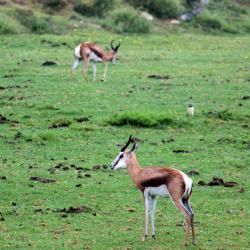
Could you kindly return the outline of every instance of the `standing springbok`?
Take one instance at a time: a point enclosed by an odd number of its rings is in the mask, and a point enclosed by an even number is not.
[[[93,61],[93,79],[95,82],[96,76],[96,63],[99,62],[103,62],[105,65],[104,73],[102,78],[101,79],[103,82],[105,79],[107,71],[108,63],[110,60],[114,65],[116,62],[116,58],[118,50],[120,46],[120,42],[119,41],[118,45],[114,46],[114,40],[112,40],[111,43],[111,50],[106,52],[102,47],[94,43],[88,43],[90,42],[82,43],[76,47],[74,53],[75,60],[72,66],[71,67],[71,79],[73,79],[73,75],[74,71],[77,67],[81,59],[82,61],[83,59],[83,72],[85,80],[88,81],[88,78],[86,73],[87,71],[88,65],[90,61]]]
[[[188,246],[189,238],[189,230],[191,225],[192,231],[192,241],[195,245],[194,214],[190,205],[189,200],[192,190],[192,180],[187,175],[180,171],[169,167],[155,167],[141,168],[134,151],[138,146],[135,142],[131,150],[126,150],[126,149],[132,141],[132,136],[130,136],[128,141],[122,149],[111,165],[112,170],[116,170],[122,168],[127,168],[128,173],[138,189],[142,192],[145,206],[145,233],[143,239],[145,240],[148,235],[148,216],[149,208],[151,213],[152,233],[152,238],[156,239],[154,221],[156,202],[156,196],[166,197],[170,197],[170,198],[174,204],[186,218],[186,235],[184,244]]]

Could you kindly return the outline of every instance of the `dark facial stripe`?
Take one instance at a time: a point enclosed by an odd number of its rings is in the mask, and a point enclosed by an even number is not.
[[[121,155],[120,156],[115,164],[114,164],[112,168],[113,168],[118,164],[120,160],[123,156],[123,154]]]

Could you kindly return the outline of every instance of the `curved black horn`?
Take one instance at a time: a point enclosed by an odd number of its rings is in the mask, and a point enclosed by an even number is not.
[[[114,41],[116,40],[112,40],[111,43],[111,49],[117,52],[121,44],[119,41],[118,44],[115,48],[114,45]]]
[[[114,50],[113,44],[114,42],[114,40],[112,40],[110,45],[112,50]]]
[[[132,137],[132,136],[131,134],[126,144],[122,147],[121,152],[124,152],[126,148],[127,148],[131,141]]]
[[[130,153],[134,151],[136,149],[137,145],[137,143],[134,143],[134,144],[131,150],[130,149]]]
[[[119,44],[113,49],[117,52],[121,44],[120,41]]]

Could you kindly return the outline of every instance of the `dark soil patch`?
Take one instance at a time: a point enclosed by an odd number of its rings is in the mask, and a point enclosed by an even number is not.
[[[0,211],[0,221],[5,221],[5,220],[2,213]]]
[[[71,121],[67,120],[56,120],[58,121],[54,121],[49,127],[49,129],[56,128],[62,128],[69,127],[71,123]]]
[[[198,171],[193,169],[194,170],[192,170],[188,172],[186,173],[191,176],[195,176],[200,175]]]
[[[244,96],[243,95],[242,100],[249,100],[250,98],[250,96]]]
[[[92,167],[92,170],[95,171],[100,170],[104,170],[108,168],[108,166],[104,164],[102,165],[96,165]]]
[[[70,48],[70,47],[66,42],[58,43],[48,40],[44,39],[43,39],[39,42],[42,44],[46,44],[51,47],[53,47],[66,46]]]
[[[211,118],[223,120],[225,121],[232,120],[234,119],[233,114],[233,113],[227,110],[223,110],[221,111],[210,111],[202,113],[206,116],[206,117]]]
[[[74,207],[70,206],[69,208],[65,208],[59,209],[54,210],[53,212],[66,213],[66,214],[71,213],[69,214],[74,213],[87,213],[92,211],[92,209],[87,206],[83,205],[84,206]]]
[[[90,120],[89,119],[88,117],[82,117],[78,118],[75,118],[74,120],[80,123],[86,122]]]
[[[8,119],[4,116],[0,114],[0,124],[10,124],[12,126],[16,126],[14,125],[20,123],[17,121],[13,121]]]
[[[217,143],[224,144],[235,144],[236,142],[236,140],[232,138],[221,138],[217,140],[219,142]]]
[[[42,63],[41,66],[52,66],[57,65],[57,63],[53,61],[46,61]]]
[[[249,149],[250,147],[250,141],[242,141],[242,143],[245,147],[245,148]]]
[[[244,187],[242,187],[237,191],[240,193],[244,193],[245,191]]]
[[[0,114],[0,124],[3,124],[8,122],[9,120],[7,118]]]
[[[199,180],[198,185],[203,186],[207,185],[204,181],[200,181]]]
[[[168,138],[170,139],[162,139],[161,142],[164,143],[170,143],[174,142],[174,139],[172,138]]]
[[[192,151],[179,149],[178,150],[174,150],[171,152],[179,154],[184,153],[182,154],[188,153],[192,153]]]
[[[0,176],[0,180],[7,180],[7,177],[5,176]]]
[[[20,86],[18,85],[12,85],[8,86],[5,87],[1,86],[0,85],[0,90],[10,89],[15,88],[20,88]]]
[[[213,176],[213,180],[208,183],[209,186],[214,186],[223,185],[224,182],[222,178],[214,177]]]
[[[34,176],[32,177],[30,177],[31,182],[32,181],[35,181],[43,183],[55,183],[56,181],[52,179],[42,178]]]
[[[153,75],[149,75],[148,78],[153,79],[160,80],[164,80],[162,79],[167,80],[171,79],[172,78],[168,75],[161,75],[151,74]]]
[[[233,187],[237,185],[237,182],[232,181],[228,181],[226,182],[221,178],[217,177],[213,177],[213,179],[208,183],[203,182],[205,181],[199,181],[198,184],[202,186],[220,186],[229,187]]]
[[[13,78],[15,76],[12,74],[7,74],[2,77],[4,78]]]

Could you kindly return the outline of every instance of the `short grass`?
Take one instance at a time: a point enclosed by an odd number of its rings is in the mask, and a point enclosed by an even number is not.
[[[166,36],[116,36],[106,33],[94,32],[87,35],[76,34],[60,36],[50,35],[30,35],[2,36],[0,42],[1,63],[0,72],[0,114],[8,119],[7,123],[0,124],[0,184],[1,190],[0,213],[0,249],[183,249],[184,232],[182,215],[176,210],[169,200],[159,199],[156,214],[157,241],[149,240],[142,242],[143,228],[143,206],[141,194],[136,189],[125,171],[113,172],[107,167],[119,151],[119,145],[124,144],[131,133],[142,140],[137,154],[142,166],[171,166],[187,172],[195,168],[201,175],[192,177],[194,186],[191,202],[196,215],[197,245],[188,249],[250,249],[249,224],[249,191],[250,187],[249,176],[250,65],[249,36],[212,36],[187,34]],[[75,74],[75,80],[69,81],[69,67],[73,60],[73,48],[82,40],[91,40],[106,45],[113,38],[122,40],[117,65],[110,65],[106,82],[85,82],[79,66]],[[239,184],[234,188],[198,186],[199,180],[209,182],[215,175],[227,181],[235,181]],[[82,206],[89,208],[84,213],[68,214],[54,211],[59,209]],[[193,118],[187,117],[186,109],[191,95],[197,112]],[[56,183],[43,183],[31,181],[32,176],[53,179]],[[47,67],[40,65],[47,60],[55,61],[58,65]],[[127,117],[129,122],[113,124],[109,121],[117,121],[119,117]],[[103,65],[98,65],[98,80],[103,72]],[[161,123],[158,117],[166,118],[173,122]],[[161,75],[163,79],[148,78],[149,75]],[[131,119],[139,119],[139,123],[130,123]],[[238,192],[242,186],[246,192]],[[88,73],[91,79],[91,66]],[[177,154],[178,150],[187,152]],[[156,126],[144,126],[152,123]]]

